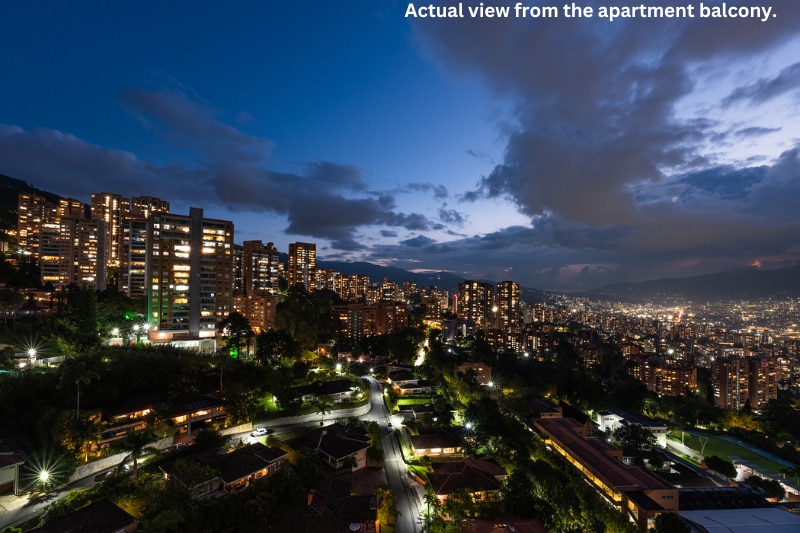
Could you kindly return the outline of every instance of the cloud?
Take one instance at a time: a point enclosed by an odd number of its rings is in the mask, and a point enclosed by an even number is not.
[[[800,38],[800,3],[783,0],[773,4],[778,17],[769,21],[689,19],[619,21],[612,26],[590,19],[513,20],[509,19],[415,20],[414,31],[422,50],[456,76],[479,76],[497,98],[511,103],[515,126],[507,135],[503,157],[475,188],[459,195],[460,201],[477,203],[487,199],[506,199],[531,220],[530,227],[517,227],[422,248],[448,258],[445,267],[455,269],[460,261],[483,262],[487,250],[501,250],[518,276],[527,270],[549,274],[529,274],[529,280],[566,287],[567,279],[576,284],[620,279],[649,279],[662,275],[688,275],[750,262],[760,254],[796,262],[800,255],[787,244],[800,226],[788,213],[800,207],[798,196],[788,192],[800,179],[791,112],[764,128],[765,112],[739,116],[735,123],[719,112],[735,102],[760,109],[778,96],[797,90],[800,64],[765,67],[779,47]],[[776,157],[738,159],[738,143],[768,135],[790,147]],[[740,87],[715,89],[712,80],[734,80]],[[404,251],[386,250],[397,258]],[[771,68],[778,73],[763,76]]]
[[[744,102],[750,105],[760,104],[789,92],[798,92],[800,84],[800,63],[796,63],[781,70],[778,75],[770,79],[760,79],[754,82],[736,89],[722,101],[724,105],[729,106],[738,102]]]
[[[325,161],[312,161],[299,164],[295,173],[270,169],[270,157],[275,146],[271,140],[247,133],[224,122],[217,111],[181,93],[137,90],[127,90],[119,97],[126,109],[151,132],[188,155],[179,163],[161,165],[141,160],[133,153],[95,145],[60,131],[43,129],[27,132],[16,126],[0,125],[0,160],[8,173],[35,183],[39,187],[65,194],[86,197],[100,188],[128,195],[151,194],[167,199],[223,206],[233,211],[273,213],[287,217],[286,233],[330,240],[332,247],[348,251],[364,249],[358,237],[361,229],[371,226],[419,231],[444,227],[419,213],[405,213],[397,210],[394,193],[368,190],[366,171],[358,166]],[[408,189],[428,192],[438,199],[447,196],[447,188],[432,184],[410,184]]]
[[[774,128],[770,128],[754,126],[741,129],[734,132],[734,136],[741,138],[745,138],[758,137],[772,133],[778,132],[784,129],[780,127]]]
[[[436,185],[429,183],[424,183],[412,182],[405,185],[399,192],[409,192],[414,191],[426,193],[432,193],[434,199],[441,200],[448,197],[448,189],[443,185]]]
[[[447,205],[446,203],[441,206],[438,212],[439,216],[439,220],[443,222],[448,225],[453,225],[459,227],[463,227],[466,219],[466,216],[459,212],[455,210],[451,209],[446,209]]]
[[[420,235],[415,237],[401,241],[400,244],[411,247],[418,248],[424,247],[432,244],[436,241],[424,235]]]

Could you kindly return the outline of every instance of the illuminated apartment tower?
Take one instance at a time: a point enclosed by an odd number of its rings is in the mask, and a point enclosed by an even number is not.
[[[131,203],[131,216],[123,222],[123,253],[120,266],[118,288],[131,298],[144,298],[147,294],[146,285],[147,231],[148,219],[152,213],[169,213],[169,202],[151,197],[133,197]]]
[[[124,242],[124,231],[126,223],[131,217],[131,204],[130,199],[124,198],[119,194],[109,193],[93,193],[91,201],[91,212],[90,219],[95,220],[102,220],[105,224],[105,236],[104,240],[106,244],[103,257],[105,266],[114,269],[118,269],[122,263],[125,251]]]
[[[44,197],[33,194],[20,194],[18,198],[18,219],[17,229],[18,249],[38,259],[40,250],[40,239],[42,222],[45,216],[45,212],[47,201]]]
[[[489,326],[489,319],[491,311],[493,298],[493,287],[489,284],[472,280],[468,280],[458,284],[458,318],[473,321],[477,328],[486,330]]]
[[[19,247],[39,260],[41,268],[41,283],[51,283],[57,287],[74,283],[80,286],[101,290],[105,288],[105,269],[97,259],[105,244],[98,232],[99,223],[86,219],[86,205],[75,199],[60,199],[58,204],[47,201],[44,197],[22,193],[19,197],[18,212],[18,232],[22,237]]]
[[[278,251],[272,242],[267,243],[266,247],[261,240],[252,240],[243,242],[243,271],[244,291],[248,294],[257,294],[265,292],[271,295],[277,295],[282,267]]]
[[[311,243],[296,242],[289,244],[288,264],[287,272],[288,278],[288,284],[290,288],[298,283],[302,283],[309,292],[315,290],[316,250],[316,245]]]
[[[496,304],[498,309],[497,314],[497,327],[504,332],[519,332],[521,327],[520,288],[518,284],[512,281],[504,281],[497,284],[497,291]]]
[[[188,345],[204,349],[201,339],[214,339],[216,332],[216,324],[231,312],[233,301],[233,222],[203,218],[203,209],[191,208],[188,216],[165,213],[152,213],[149,219],[146,247],[147,252],[148,320],[151,326],[150,341],[157,342],[189,341]]]
[[[757,357],[717,357],[712,364],[712,380],[716,405],[726,409],[740,410],[749,402],[751,408],[756,410],[765,407],[770,400],[777,398],[777,358],[772,356],[761,356]]]

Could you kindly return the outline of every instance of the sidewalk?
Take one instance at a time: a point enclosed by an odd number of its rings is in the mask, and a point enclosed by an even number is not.
[[[53,498],[39,499],[35,501],[31,500],[29,495],[25,494],[18,496],[12,494],[0,495],[0,530],[8,526],[17,526],[24,522],[31,520],[40,515],[44,510],[53,500]]]

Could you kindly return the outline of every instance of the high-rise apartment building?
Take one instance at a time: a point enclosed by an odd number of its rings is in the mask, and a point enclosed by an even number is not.
[[[146,248],[147,252],[148,321],[151,325],[150,339],[155,342],[192,341],[195,346],[202,347],[197,341],[215,338],[216,324],[231,312],[233,305],[233,239],[234,229],[233,222],[203,218],[203,209],[191,208],[189,216],[164,213],[152,213],[149,219]]]
[[[408,326],[409,315],[407,305],[401,302],[380,301],[374,304],[352,303],[332,306],[331,313],[339,325],[339,334],[352,340],[356,340],[377,335],[385,335],[394,333]]]
[[[108,280],[132,298],[145,296],[145,247],[147,220],[152,213],[169,213],[169,202],[147,196],[126,198],[117,193],[92,193],[91,219],[104,222],[104,233],[102,237],[105,247],[101,256],[104,266],[114,276]]]
[[[756,410],[764,408],[770,400],[777,398],[778,377],[777,372],[777,359],[772,356],[757,356],[755,357],[717,357],[712,364],[712,380],[716,405],[726,409],[740,410],[748,404],[751,408]]]
[[[40,252],[40,246],[41,226],[44,219],[46,206],[48,202],[44,197],[33,194],[20,194],[18,198],[18,214],[17,237],[18,247],[22,252],[33,256],[38,259]]]
[[[271,241],[265,245],[259,240],[244,241],[242,248],[236,250],[234,267],[235,275],[235,290],[234,309],[246,318],[255,332],[267,330],[274,321],[277,304],[277,296],[279,289],[279,282],[283,269],[279,256],[279,252]]]
[[[467,280],[458,284],[458,318],[473,321],[477,328],[485,330],[490,326],[490,316],[493,303],[493,288],[490,284],[471,280]]]
[[[168,213],[170,209],[170,205],[168,201],[162,200],[158,198],[146,196],[134,197],[131,200],[131,218],[148,219],[151,214],[156,213]]]
[[[119,268],[122,263],[124,252],[124,232],[126,223],[131,217],[131,203],[129,199],[114,193],[93,193],[91,201],[91,220],[102,220],[105,224],[105,239],[106,247],[103,258],[106,266],[112,268]]]
[[[146,265],[147,257],[147,238],[148,220],[144,218],[131,218],[126,222],[124,230],[124,250],[120,272],[119,289],[131,298],[144,298],[147,293]]]
[[[503,281],[497,284],[496,301],[497,310],[496,327],[504,332],[511,332],[516,333],[521,331],[522,320],[521,313],[521,298],[520,286],[516,282],[510,281]]]
[[[278,250],[271,241],[265,245],[259,240],[252,240],[243,242],[243,277],[245,293],[278,295],[280,277],[283,270]]]
[[[316,245],[312,243],[296,242],[289,244],[287,276],[288,282],[290,288],[298,283],[302,283],[308,292],[315,290],[316,252]]]
[[[57,203],[49,202],[43,197],[30,194],[20,194],[18,205],[18,234],[22,236],[19,242],[20,249],[36,258],[40,262],[42,284],[51,283],[57,287],[73,284],[99,290],[105,289],[105,271],[103,263],[98,261],[98,255],[104,250],[105,242],[102,235],[98,235],[98,229],[103,224],[86,219],[86,205],[75,199],[60,199]]]

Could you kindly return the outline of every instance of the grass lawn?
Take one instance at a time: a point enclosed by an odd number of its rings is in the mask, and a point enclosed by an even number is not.
[[[729,461],[731,456],[735,456],[759,466],[764,469],[779,475],[786,467],[755,452],[724,439],[709,435],[705,435],[708,439],[705,451],[706,456],[716,455]],[[699,451],[701,446],[698,436],[687,432],[685,435],[684,443],[693,449]]]

